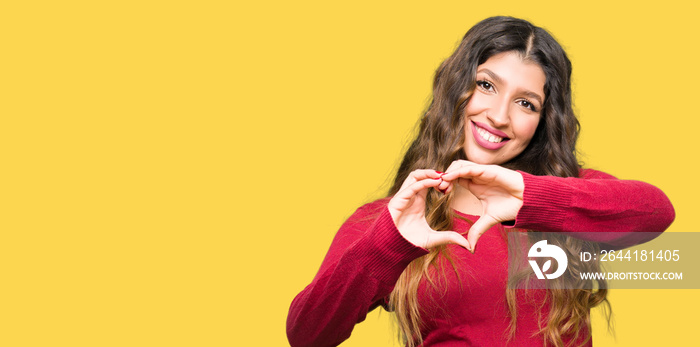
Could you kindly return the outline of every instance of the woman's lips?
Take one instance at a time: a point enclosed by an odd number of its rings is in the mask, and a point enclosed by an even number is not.
[[[488,149],[493,150],[498,149],[502,147],[510,140],[505,133],[492,128],[482,123],[471,121],[472,127],[472,131],[475,142],[482,147]]]

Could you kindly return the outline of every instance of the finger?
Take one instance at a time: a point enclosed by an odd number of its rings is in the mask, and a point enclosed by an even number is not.
[[[490,216],[485,214],[480,217],[472,226],[468,232],[467,239],[471,247],[470,251],[473,253],[475,252],[475,248],[478,240],[485,232],[498,223],[494,218]]]
[[[405,203],[400,204],[405,207],[411,199],[416,195],[423,191],[427,188],[434,187],[438,186],[442,181],[439,177],[437,178],[427,178],[413,183],[401,190],[396,194],[392,200],[397,199],[401,200]],[[396,208],[401,208],[400,206]]]
[[[445,195],[450,194],[450,192],[454,189],[452,184],[450,182],[450,184],[444,192]]]
[[[412,171],[409,175],[409,177],[413,177],[415,180],[419,181],[428,178],[438,178],[440,177],[444,174],[435,170],[427,169],[422,169],[420,170],[416,170]]]
[[[424,169],[415,170],[410,173],[402,185],[401,190],[410,185],[418,181],[428,178],[439,178],[442,174],[434,170]]]
[[[476,165],[480,165],[466,160],[457,160],[452,162],[445,172],[446,173],[448,173],[459,169],[466,166]]]
[[[400,216],[412,206],[415,202],[415,198],[418,194],[424,201],[427,194],[426,188],[437,186],[441,182],[440,178],[436,179],[429,178],[424,180],[416,182],[403,189],[396,194],[394,196],[389,202],[388,207],[394,223],[397,223]]]
[[[470,249],[470,245],[466,238],[460,234],[456,232],[452,231],[433,231],[428,235],[427,246],[426,248],[430,248],[442,245],[449,244],[456,244],[468,250]]]
[[[470,164],[449,170],[442,176],[444,180],[451,181],[460,177],[465,178],[469,178],[483,174],[486,170],[486,165],[473,164]]]
[[[451,185],[451,183],[443,180],[442,179],[440,183],[436,188],[436,189],[443,193],[447,194],[447,190]]]

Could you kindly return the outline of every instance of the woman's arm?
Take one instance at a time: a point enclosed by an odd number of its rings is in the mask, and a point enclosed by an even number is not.
[[[480,235],[494,225],[500,223],[506,226],[548,232],[571,232],[573,237],[606,244],[614,248],[622,248],[646,242],[656,237],[668,227],[676,216],[669,200],[661,190],[644,182],[629,180],[619,180],[610,175],[594,170],[580,170],[580,178],[566,178],[550,176],[536,176],[520,171],[513,171],[497,165],[481,165],[459,159],[452,163],[442,178],[451,185],[459,184],[470,191],[482,204],[483,212],[468,232],[468,241],[474,248]]]
[[[287,334],[291,346],[335,346],[349,337],[355,324],[364,320],[368,312],[377,307],[391,292],[400,275],[412,260],[428,253],[425,249],[415,246],[404,238],[397,229],[387,208],[388,199],[384,199],[366,205],[357,210],[340,228],[318,272],[312,281],[292,302],[287,320]]]
[[[643,182],[631,180],[621,180],[600,171],[586,169],[580,171],[580,178],[566,178],[547,176],[536,176],[521,172],[524,183],[523,205],[518,212],[513,227],[549,232],[573,232],[577,238],[608,244],[616,248],[624,248],[650,241],[669,227],[676,216],[672,204],[663,192],[654,186]]]

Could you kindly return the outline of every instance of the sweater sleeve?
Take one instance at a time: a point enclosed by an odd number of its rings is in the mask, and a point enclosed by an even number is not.
[[[580,172],[580,178],[567,178],[548,176],[535,176],[522,172],[525,186],[523,204],[512,227],[548,232],[573,232],[572,236],[582,239],[606,244],[615,248],[623,248],[647,242],[655,238],[668,228],[675,218],[675,214],[672,204],[664,193],[656,187],[643,182],[631,180],[621,180],[600,171],[585,169]]]
[[[365,319],[367,313],[382,303],[385,297],[391,293],[398,278],[411,261],[429,252],[424,249],[416,246],[404,239],[395,226],[387,208],[385,199],[368,204],[357,210],[339,229],[318,272],[310,284],[293,299],[287,319],[287,335],[291,346],[336,346],[349,337],[355,325]]]

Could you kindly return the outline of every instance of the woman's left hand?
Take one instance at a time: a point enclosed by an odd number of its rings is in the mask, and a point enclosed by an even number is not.
[[[463,160],[453,162],[442,177],[443,181],[453,184],[457,183],[471,192],[474,196],[480,200],[483,209],[481,217],[473,224],[468,233],[467,239],[472,248],[470,251],[474,252],[477,241],[483,233],[498,223],[514,220],[523,204],[524,181],[522,175],[516,171],[510,170],[497,165],[483,165]]]

